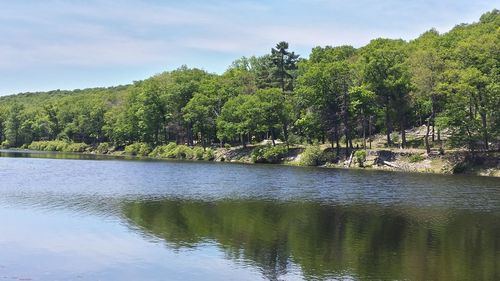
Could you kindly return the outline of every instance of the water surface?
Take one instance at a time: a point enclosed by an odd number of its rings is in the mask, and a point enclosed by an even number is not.
[[[76,160],[79,155],[14,153],[3,151],[0,157],[0,279],[15,280],[324,280],[500,280],[500,183],[498,178],[432,175],[290,167],[275,165],[247,165],[199,162],[163,161],[132,161],[85,156],[86,160]]]

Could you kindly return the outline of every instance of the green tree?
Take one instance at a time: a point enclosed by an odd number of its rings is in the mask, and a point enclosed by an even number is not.
[[[371,135],[372,131],[371,128],[372,126],[371,121],[372,117],[376,112],[376,95],[372,91],[371,92],[365,84],[360,86],[353,87],[349,90],[350,98],[350,109],[355,119],[358,119],[361,124],[362,132],[363,144],[363,148],[367,148],[366,141],[366,132],[368,127],[368,138],[370,143],[369,147],[371,150]]]
[[[11,105],[9,113],[6,122],[6,126],[5,124],[6,130],[5,137],[11,146],[18,147],[23,144],[23,136],[22,127],[24,120],[24,112],[25,108],[22,104],[15,103]]]
[[[402,40],[380,39],[375,39],[362,49],[361,62],[362,76],[364,81],[377,96],[380,106],[384,108],[386,136],[388,145],[393,144],[390,135],[393,129],[393,115],[395,115],[399,124],[401,136],[401,146],[404,148],[406,144],[405,130],[406,124],[406,116],[408,109],[408,94],[410,91],[410,77],[407,65],[405,64],[407,56],[406,43]]]
[[[276,47],[271,49],[271,58],[273,63],[275,67],[274,72],[274,76],[278,79],[281,90],[284,92],[293,90],[293,81],[294,77],[291,72],[297,69],[297,61],[300,55],[297,55],[293,52],[288,51],[289,45],[287,42],[282,41],[277,44]]]

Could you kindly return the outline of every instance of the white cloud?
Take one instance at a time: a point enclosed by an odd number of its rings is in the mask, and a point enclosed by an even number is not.
[[[258,55],[268,52],[276,42],[285,40],[305,58],[311,48],[318,45],[338,45],[349,44],[358,47],[377,37],[412,39],[433,26],[444,32],[460,21],[470,22],[496,3],[479,0],[473,2],[457,1],[434,2],[426,0],[413,2],[392,0],[384,1],[363,0],[352,2],[333,0],[292,0],[285,3],[276,1],[249,1],[209,0],[202,2],[189,0],[176,2],[162,1],[105,0],[69,1],[60,0],[32,1],[3,2],[0,14],[0,79],[15,70],[20,73],[24,70],[39,70],[40,75],[49,75],[41,72],[47,69],[67,73],[93,68],[97,74],[103,69],[136,68],[153,69],[193,62],[209,71],[226,69],[223,64],[244,55]],[[11,81],[0,81],[4,86]],[[114,84],[112,80],[102,84]],[[120,74],[107,75],[115,77]],[[20,75],[19,80],[26,79]]]

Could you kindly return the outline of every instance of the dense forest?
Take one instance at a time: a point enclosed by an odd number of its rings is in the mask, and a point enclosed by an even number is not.
[[[369,148],[373,134],[385,134],[387,147],[407,147],[409,141],[404,133],[406,129],[426,124],[427,132],[420,145],[428,150],[441,146],[441,132],[446,131],[449,146],[471,150],[498,150],[500,134],[500,11],[494,10],[482,15],[479,22],[459,25],[443,35],[432,29],[411,41],[378,38],[361,48],[349,46],[313,48],[309,58],[303,58],[291,51],[287,42],[279,42],[268,55],[237,58],[221,75],[184,66],[129,85],[107,88],[20,94],[0,98],[0,141],[3,147],[26,147],[33,142],[57,140],[94,146],[104,143],[119,148],[135,143],[141,143],[152,148],[173,142],[193,146],[245,145],[267,139],[273,143],[282,142],[287,146],[300,143],[327,142],[340,154],[340,148],[349,150],[358,145]]]

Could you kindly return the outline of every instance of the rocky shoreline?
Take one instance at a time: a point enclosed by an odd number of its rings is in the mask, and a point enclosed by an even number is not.
[[[500,177],[500,153],[496,152],[484,152],[473,155],[464,151],[452,151],[442,154],[437,152],[427,155],[423,150],[393,150],[374,149],[370,150],[366,150],[366,157],[361,161],[355,157],[348,157],[344,159],[336,161],[325,161],[316,166],[328,168],[361,169],[369,169],[408,172],[421,173],[446,174],[470,174],[474,175]],[[216,149],[214,161],[242,163],[254,163],[251,156],[252,148],[249,147],[245,148]],[[286,165],[303,166],[300,161],[304,148],[292,148],[276,163]]]
[[[319,148],[321,152],[320,158],[312,164],[305,164],[302,160],[306,147],[292,147],[271,161],[255,160],[254,150],[259,147],[271,147],[269,146],[251,146],[241,147],[215,148],[210,149],[213,156],[209,159],[198,158],[176,157],[147,156],[131,155],[122,150],[110,150],[103,153],[95,149],[90,149],[80,152],[71,152],[77,154],[116,157],[131,159],[149,159],[206,161],[240,163],[252,164],[259,163],[277,164],[295,166],[313,166],[327,168],[380,170],[419,173],[446,174],[464,174],[484,176],[500,177],[500,152],[478,152],[473,155],[465,151],[449,151],[444,154],[434,151],[428,155],[425,150],[417,149],[379,149],[355,150],[346,158],[344,150],[340,158],[335,157],[331,148],[325,147]],[[4,152],[18,152],[27,153],[32,152],[43,153],[48,151],[17,149],[13,150],[4,150]],[[363,157],[359,157],[355,151],[360,151]],[[55,152],[51,153],[68,153],[66,152]]]

